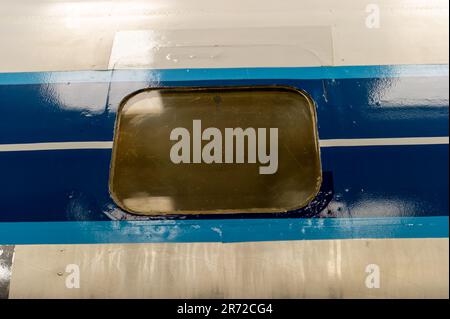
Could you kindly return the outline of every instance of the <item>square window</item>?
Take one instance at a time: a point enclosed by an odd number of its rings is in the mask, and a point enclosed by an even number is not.
[[[227,87],[223,88],[168,88],[143,90],[129,96],[124,100],[118,111],[114,141],[110,178],[110,192],[117,205],[129,212],[142,215],[192,214],[246,213],[283,212],[304,207],[318,194],[322,178],[319,147],[314,103],[305,93],[291,88],[281,87]]]

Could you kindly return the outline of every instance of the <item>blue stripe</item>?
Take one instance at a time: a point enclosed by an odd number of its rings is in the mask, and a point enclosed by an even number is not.
[[[104,243],[201,242],[236,242],[259,241],[300,240],[350,239],[355,238],[449,238],[449,222],[448,217],[392,217],[390,218],[287,219],[223,220],[205,220],[151,221],[129,222],[120,221],[98,222],[42,222],[0,223],[0,244],[81,244]]]
[[[106,215],[117,210],[107,191],[110,150],[98,150],[4,153],[0,155],[0,221],[0,243],[23,244],[67,243],[237,241],[359,238],[405,238],[448,237],[448,145],[322,149],[322,163],[326,174],[331,177],[328,188],[331,198],[324,203],[329,206],[319,216],[340,218],[312,219],[272,218],[235,219],[189,220],[139,221],[108,221]],[[448,136],[448,65],[405,65],[401,66],[361,66],[339,67],[209,69],[93,71],[20,73],[0,74],[0,143],[15,143],[108,140],[112,139],[117,107],[125,95],[144,87],[163,86],[280,85],[288,85],[305,90],[313,97],[317,106],[320,139]]]
[[[26,85],[0,85],[0,144],[77,141],[112,141],[117,107],[125,96],[136,90],[151,86],[165,86],[284,85],[302,89],[309,93],[316,103],[318,116],[319,132],[320,139],[377,138],[404,137],[425,137],[448,136],[448,78],[438,77],[415,77],[411,78],[382,79],[308,80],[272,80],[268,79],[224,81],[170,81],[163,77],[159,81],[139,82],[95,83],[77,83]]]
[[[448,194],[449,190],[448,176],[449,172],[449,145],[422,145],[416,146],[325,148],[321,153],[323,170],[332,175],[332,179],[322,192],[331,194],[330,212],[325,212],[324,216],[355,217],[375,217],[398,216],[406,217],[429,216],[448,216],[449,208]],[[0,154],[0,221],[50,221],[107,220],[106,215],[117,209],[108,192],[109,171],[111,150],[69,150],[65,151],[7,152]]]
[[[158,81],[162,78],[166,81],[194,81],[217,80],[232,80],[245,79],[249,80],[266,79],[302,79],[306,80],[317,79],[393,78],[400,77],[422,77],[427,76],[444,77],[449,75],[449,64],[440,65],[390,65],[356,66],[316,67],[238,68],[202,69],[162,69],[140,70],[117,70],[49,72],[0,73],[0,85],[35,84],[82,83],[137,82]]]

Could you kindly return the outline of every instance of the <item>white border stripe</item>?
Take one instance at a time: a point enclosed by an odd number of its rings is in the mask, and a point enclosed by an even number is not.
[[[320,140],[320,147],[344,147],[367,146],[390,146],[395,145],[399,146],[404,145],[442,145],[449,144],[449,136],[445,137],[419,137],[397,138],[381,138],[359,139],[330,139]],[[84,142],[59,142],[37,143],[13,144],[0,144],[0,152],[29,151],[69,150],[88,149],[112,149],[113,141],[86,141]]]
[[[366,146],[372,146],[411,145],[436,145],[449,144],[449,136],[445,137],[418,137],[396,138],[381,138],[359,139],[334,139],[320,140],[320,147],[343,147]]]
[[[6,144],[0,145],[0,152],[23,151],[37,151],[60,150],[66,150],[89,149],[111,149],[113,142],[111,141],[88,141],[86,142],[60,142],[38,143],[16,144]]]

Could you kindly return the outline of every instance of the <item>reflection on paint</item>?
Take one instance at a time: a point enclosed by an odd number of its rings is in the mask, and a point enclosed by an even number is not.
[[[351,212],[352,216],[364,217],[367,216],[382,216],[386,217],[393,216],[408,216],[413,215],[415,210],[416,204],[416,200],[407,201],[400,199],[388,199],[366,198],[368,199],[363,199],[355,203],[351,208]]]
[[[83,89],[83,93],[72,88],[70,83],[65,84],[51,85],[44,85],[40,87],[40,98],[47,104],[54,106],[56,110],[63,111],[75,111],[87,117],[98,115],[104,112],[106,103],[107,96],[106,87],[102,85],[92,84]]]
[[[386,78],[373,80],[368,92],[369,102],[378,107],[428,107],[448,107],[449,93],[449,84],[448,79],[444,77],[438,80],[426,78],[415,79],[411,78]],[[433,86],[432,90],[426,89],[431,82]]]

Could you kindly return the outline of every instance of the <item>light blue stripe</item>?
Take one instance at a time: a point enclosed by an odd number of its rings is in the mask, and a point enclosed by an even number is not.
[[[445,217],[396,217],[374,218],[284,219],[235,219],[219,220],[135,221],[71,222],[14,222],[0,223],[0,244],[80,244],[103,243],[136,243],[159,242],[238,242],[261,241],[298,240],[349,239],[362,238],[447,238],[449,234],[449,218]]]
[[[418,77],[425,77],[429,76],[440,77],[449,76],[449,65],[396,65],[362,66],[313,67],[250,68],[191,69],[116,70],[94,71],[41,72],[5,73],[0,73],[0,85],[37,84],[66,83],[143,82],[176,81],[228,80],[249,79],[335,79],[368,78]]]

